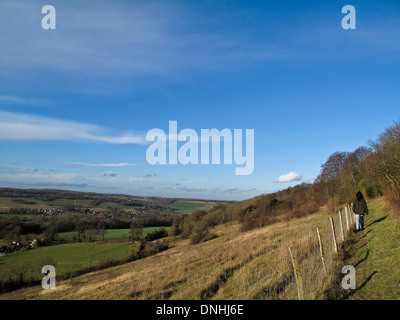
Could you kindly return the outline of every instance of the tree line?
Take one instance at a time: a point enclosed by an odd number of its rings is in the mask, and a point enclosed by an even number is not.
[[[33,215],[29,217],[8,216],[0,218],[0,239],[8,241],[16,241],[31,240],[35,238],[41,239],[46,243],[56,240],[56,234],[64,232],[76,232],[76,241],[90,241],[95,238],[104,239],[104,234],[106,229],[130,229],[133,221],[139,221],[141,227],[170,226],[173,220],[173,214],[167,214],[160,215],[154,214],[147,214],[137,218],[112,216],[113,217],[94,216],[78,213],[65,212],[61,214],[47,216],[37,215]]]
[[[216,206],[208,211],[198,211],[190,215],[182,215],[176,217],[169,231],[171,236],[179,236],[183,238],[190,238],[193,244],[211,239],[217,235],[210,234],[209,228],[217,225],[232,222],[240,222],[242,232],[277,222],[305,216],[319,211],[321,207],[325,206],[328,213],[336,212],[342,206],[351,202],[354,198],[356,192],[361,191],[367,199],[371,199],[382,196],[392,213],[398,216],[400,215],[400,122],[395,122],[374,140],[369,142],[369,146],[362,146],[351,152],[335,152],[322,164],[320,173],[313,183],[305,183],[277,192],[260,196],[233,204]]]

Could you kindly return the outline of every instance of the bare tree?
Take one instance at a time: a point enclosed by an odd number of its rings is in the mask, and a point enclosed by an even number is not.
[[[130,233],[129,237],[131,241],[137,241],[137,240],[141,239],[142,235],[143,226],[141,220],[136,218],[131,222],[130,229]]]

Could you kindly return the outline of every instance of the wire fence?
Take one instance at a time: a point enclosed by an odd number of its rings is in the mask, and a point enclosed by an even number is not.
[[[338,271],[340,262],[339,255],[343,249],[343,245],[352,231],[356,220],[350,206],[346,206],[337,213],[328,218],[321,226],[317,226],[315,230],[309,230],[310,232],[301,243],[296,244],[289,248],[281,248],[288,251],[285,257],[277,262],[271,267],[265,270],[261,273],[253,276],[245,286],[236,294],[235,299],[247,299],[280,300],[292,299],[309,300],[319,299],[330,284],[332,279]]]

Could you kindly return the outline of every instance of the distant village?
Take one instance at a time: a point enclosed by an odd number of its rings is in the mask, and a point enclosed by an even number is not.
[[[149,209],[139,208],[138,208],[131,210],[115,210],[111,211],[101,210],[92,210],[88,208],[72,208],[68,210],[51,208],[46,208],[44,209],[40,208],[42,209],[38,209],[37,214],[44,216],[61,214],[64,212],[78,212],[83,213],[87,215],[98,216],[109,216],[115,214],[115,213],[120,214],[134,216],[142,215],[148,213],[149,213]]]

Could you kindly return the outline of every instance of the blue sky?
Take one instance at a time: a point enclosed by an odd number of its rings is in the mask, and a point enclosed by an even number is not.
[[[399,104],[400,100],[400,3],[396,1],[255,1],[21,1],[2,0],[0,4],[0,187],[51,188],[155,196],[239,200],[282,189],[299,183],[312,181],[319,173],[321,164],[335,151],[352,151],[374,139],[394,121],[400,120]],[[168,123],[173,120],[178,121],[178,130],[190,128],[199,133],[201,129],[255,129],[255,162],[253,174],[245,176],[235,176],[235,165],[149,165],[146,160],[146,132],[157,127],[168,133]],[[341,8],[348,3],[356,7],[356,30],[343,30]],[[48,3],[56,8],[56,30],[43,30],[41,7]]]

